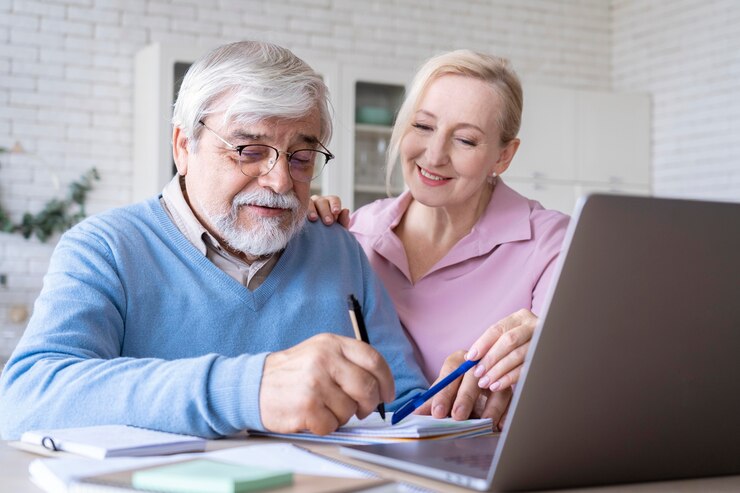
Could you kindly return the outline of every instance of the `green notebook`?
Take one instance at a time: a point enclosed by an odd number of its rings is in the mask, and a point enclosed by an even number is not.
[[[135,472],[132,478],[132,485],[138,489],[168,493],[238,493],[249,492],[289,485],[293,480],[292,472],[284,470],[275,470],[228,463],[204,459],[196,459],[178,463],[155,467]]]

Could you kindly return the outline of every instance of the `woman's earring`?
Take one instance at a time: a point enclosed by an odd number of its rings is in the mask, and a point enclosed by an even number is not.
[[[495,178],[494,179],[497,177],[497,173],[495,172],[493,172],[491,176],[491,178]]]

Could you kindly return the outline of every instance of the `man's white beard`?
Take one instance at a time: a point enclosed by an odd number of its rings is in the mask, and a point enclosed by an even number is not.
[[[284,249],[291,238],[303,228],[306,218],[305,208],[300,202],[292,190],[285,195],[277,194],[266,189],[259,189],[248,192],[242,192],[233,198],[231,210],[225,213],[213,213],[210,208],[202,204],[202,209],[210,222],[214,225],[223,240],[231,248],[247,255],[256,257],[271,254]],[[250,214],[250,220],[252,227],[246,229],[238,224],[240,208],[245,205],[254,205],[287,209],[291,209],[291,222],[286,226],[282,225],[283,217],[264,217]]]

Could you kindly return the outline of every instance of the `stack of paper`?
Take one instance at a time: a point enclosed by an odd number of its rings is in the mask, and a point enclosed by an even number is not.
[[[473,419],[461,421],[456,421],[451,418],[437,419],[430,416],[416,415],[410,415],[398,424],[391,426],[391,413],[387,414],[386,421],[382,420],[378,413],[374,413],[362,420],[354,417],[346,424],[334,432],[324,436],[304,432],[289,434],[255,431],[250,431],[250,435],[268,436],[292,439],[318,441],[331,443],[352,444],[358,444],[385,443],[423,439],[432,439],[437,440],[478,436],[492,433],[492,421],[488,419]]]

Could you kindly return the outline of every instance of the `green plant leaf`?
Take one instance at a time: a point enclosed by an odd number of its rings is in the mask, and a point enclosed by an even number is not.
[[[17,232],[27,239],[34,234],[41,242],[45,242],[56,232],[63,232],[70,228],[85,217],[84,208],[88,193],[92,188],[92,181],[101,179],[96,168],[91,168],[76,181],[70,184],[67,198],[63,200],[55,198],[46,203],[42,210],[35,215],[28,212],[24,213],[20,224],[14,224],[0,204],[0,231],[10,233]],[[0,153],[8,151],[0,147]]]

